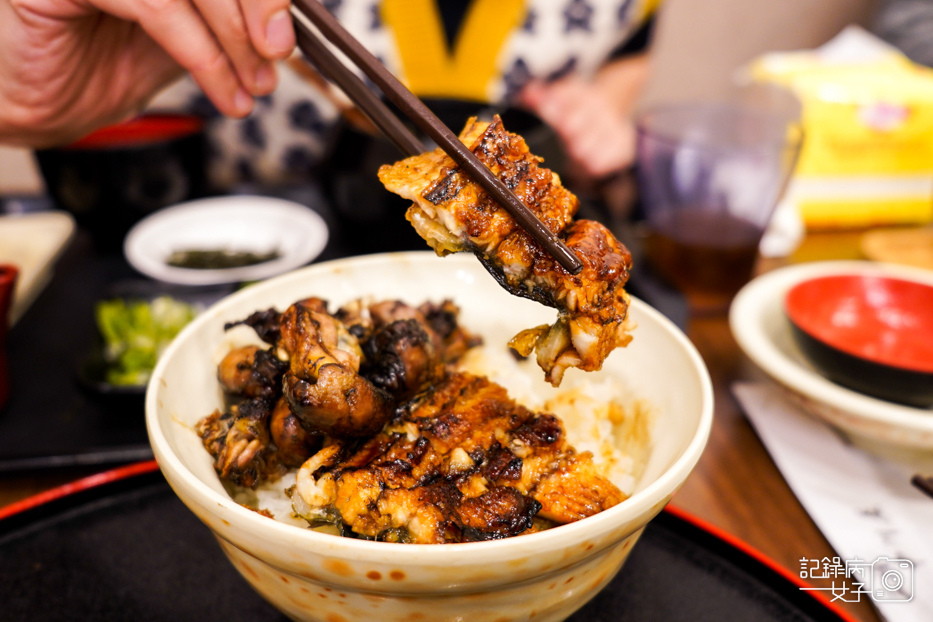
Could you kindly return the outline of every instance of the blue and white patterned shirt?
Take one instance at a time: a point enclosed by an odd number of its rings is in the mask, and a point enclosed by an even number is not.
[[[530,79],[552,80],[573,73],[585,76],[592,74],[647,20],[658,0],[324,0],[325,7],[420,98],[507,105]],[[280,63],[280,85],[272,95],[259,99],[253,113],[244,120],[223,119],[189,78],[174,87],[157,100],[154,106],[179,108],[208,117],[212,147],[210,177],[218,187],[245,181],[276,183],[305,175],[327,155],[341,115],[334,102],[292,69],[288,63]]]

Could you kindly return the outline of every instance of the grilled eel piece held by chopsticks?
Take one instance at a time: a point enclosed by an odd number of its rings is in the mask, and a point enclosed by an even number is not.
[[[380,167],[379,178],[388,190],[414,202],[405,215],[417,231],[440,256],[463,251],[472,252],[507,291],[558,309],[557,322],[524,330],[510,340],[510,346],[525,357],[533,351],[550,384],[558,386],[567,367],[575,367],[588,371],[599,370],[609,352],[630,342],[628,315],[629,298],[624,289],[631,266],[631,255],[606,227],[592,220],[571,221],[578,207],[578,199],[561,184],[558,175],[539,165],[542,160],[530,152],[523,138],[505,130],[498,115],[491,123],[469,119],[459,139],[531,209],[582,260],[583,270],[575,276],[566,271],[501,207],[440,149]]]

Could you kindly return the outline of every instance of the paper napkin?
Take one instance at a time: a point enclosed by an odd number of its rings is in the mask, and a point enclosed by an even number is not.
[[[839,556],[838,561],[802,558],[799,571],[804,579],[833,577],[813,584],[834,586],[820,589],[829,600],[846,601],[871,600],[888,622],[928,622],[933,620],[933,500],[912,485],[909,480],[915,472],[933,476],[933,456],[893,452],[885,457],[853,445],[843,434],[821,421],[803,412],[786,398],[780,388],[769,382],[744,382],[734,384],[733,390],[754,428],[790,487]],[[846,589],[842,580],[847,571],[855,581],[861,579],[861,587]]]

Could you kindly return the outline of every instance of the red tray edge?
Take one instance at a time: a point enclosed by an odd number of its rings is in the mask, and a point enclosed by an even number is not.
[[[0,508],[0,520],[7,518],[64,497],[113,482],[158,470],[158,465],[154,459],[127,465],[88,476],[34,495]]]

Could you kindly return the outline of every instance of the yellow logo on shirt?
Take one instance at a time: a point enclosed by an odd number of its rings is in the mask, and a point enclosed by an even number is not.
[[[383,0],[381,10],[382,19],[394,36],[400,56],[404,79],[409,89],[419,96],[481,101],[486,101],[489,83],[498,74],[497,59],[508,37],[526,18],[525,0],[474,0],[470,6],[451,51],[448,47],[441,18],[434,0]]]

